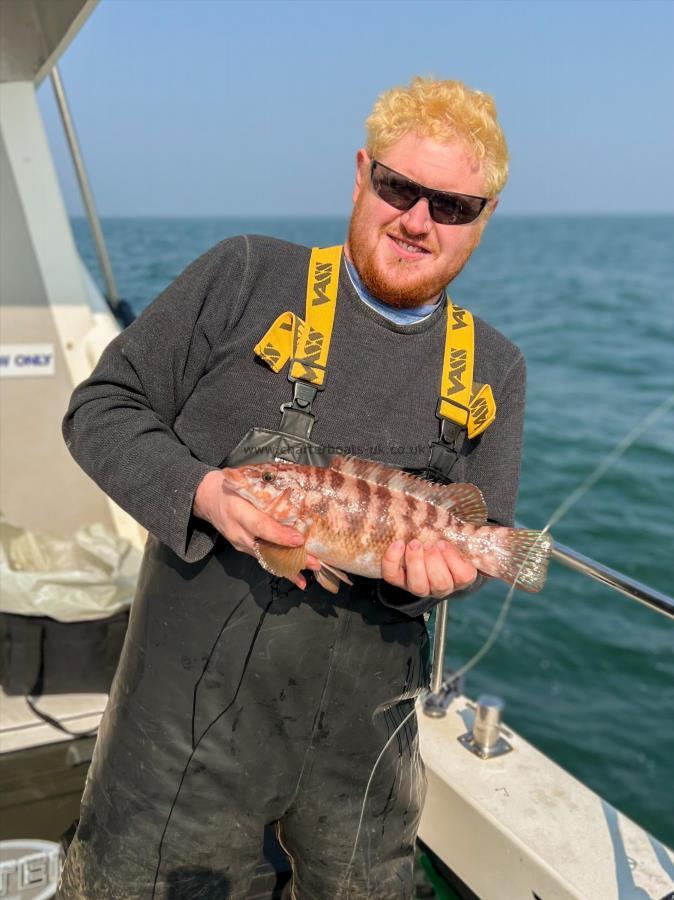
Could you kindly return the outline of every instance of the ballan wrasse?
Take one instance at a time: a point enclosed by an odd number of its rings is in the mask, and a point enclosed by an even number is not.
[[[305,544],[294,549],[258,540],[255,552],[263,568],[275,575],[293,579],[306,565],[307,553],[313,554],[323,564],[315,578],[328,590],[336,594],[340,580],[352,584],[345,572],[372,578],[381,578],[381,559],[394,540],[430,542],[446,540],[481,572],[533,593],[544,586],[553,541],[542,532],[487,524],[486,504],[480,490],[472,484],[437,485],[379,463],[348,456],[334,456],[328,468],[298,465],[281,461],[223,469],[225,485],[281,523],[291,525],[304,534]]]

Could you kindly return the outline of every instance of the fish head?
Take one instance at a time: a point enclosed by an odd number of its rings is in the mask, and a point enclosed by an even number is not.
[[[225,485],[259,509],[271,515],[279,521],[285,521],[293,518],[297,488],[301,488],[301,479],[300,468],[290,463],[281,463],[271,462],[222,469]]]

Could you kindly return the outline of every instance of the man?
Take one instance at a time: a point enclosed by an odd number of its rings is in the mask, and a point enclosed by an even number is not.
[[[63,427],[68,445],[86,472],[150,531],[127,640],[100,733],[83,802],[80,824],[64,869],[62,898],[245,897],[259,857],[263,827],[272,822],[293,866],[293,896],[299,900],[411,898],[413,847],[426,788],[413,715],[414,699],[428,682],[428,642],[424,616],[440,598],[481,585],[482,577],[447,544],[420,546],[411,512],[408,541],[387,548],[380,582],[357,577],[333,596],[306,571],[291,584],[262,570],[255,557],[256,539],[297,547],[304,536],[225,488],[221,467],[283,454],[289,445],[325,465],[330,447],[358,447],[362,456],[446,480],[474,482],[482,489],[492,521],[512,524],[519,472],[525,369],[519,350],[476,316],[474,326],[474,381],[492,388],[498,413],[494,422],[478,436],[436,416],[450,318],[444,287],[459,273],[479,241],[507,175],[507,151],[491,98],[460,83],[417,79],[380,97],[368,122],[368,146],[357,153],[354,207],[338,280],[329,352],[321,391],[301,378],[292,386],[252,352],[275,320],[304,318],[309,250],[259,236],[226,240],[194,263],[107,349],[93,375],[76,390]]]

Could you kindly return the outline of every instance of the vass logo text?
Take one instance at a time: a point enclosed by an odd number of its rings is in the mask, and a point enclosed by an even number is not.
[[[450,355],[450,370],[448,376],[448,384],[445,392],[446,396],[450,396],[464,389],[461,379],[466,370],[467,358],[467,351],[462,349],[452,349]]]
[[[331,281],[333,267],[332,263],[317,263],[313,284],[314,295],[311,301],[311,306],[317,306],[330,301],[330,299],[325,293],[327,286]]]
[[[466,314],[466,310],[456,306],[452,306],[452,317],[453,321],[452,330],[457,330],[466,327],[468,323],[464,321]]]
[[[307,381],[314,382],[319,380],[319,375],[312,367],[320,358],[323,346],[324,336],[321,332],[307,324],[308,332],[300,347],[301,358],[295,361],[305,369],[301,374],[295,374],[295,376]],[[315,307],[330,302],[330,298],[325,294],[333,276],[333,263],[319,263],[316,266],[312,285],[313,295],[311,299],[311,306]]]
[[[309,328],[308,333],[301,349],[302,357],[296,360],[298,364],[302,365],[305,371],[302,374],[293,376],[310,381],[318,381],[318,374],[311,366],[319,361],[323,345],[324,338],[322,334],[313,328]]]
[[[269,341],[261,351],[262,356],[270,365],[273,369],[277,365],[280,358],[280,353]]]
[[[471,405],[470,410],[473,421],[476,426],[481,426],[487,419],[489,412],[489,406],[486,400],[482,397],[480,397]]]

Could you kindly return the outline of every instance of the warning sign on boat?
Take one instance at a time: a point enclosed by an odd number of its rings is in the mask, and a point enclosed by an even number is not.
[[[29,344],[0,344],[0,377],[24,377],[51,376],[55,374],[55,353],[53,344],[45,344],[31,343]]]

